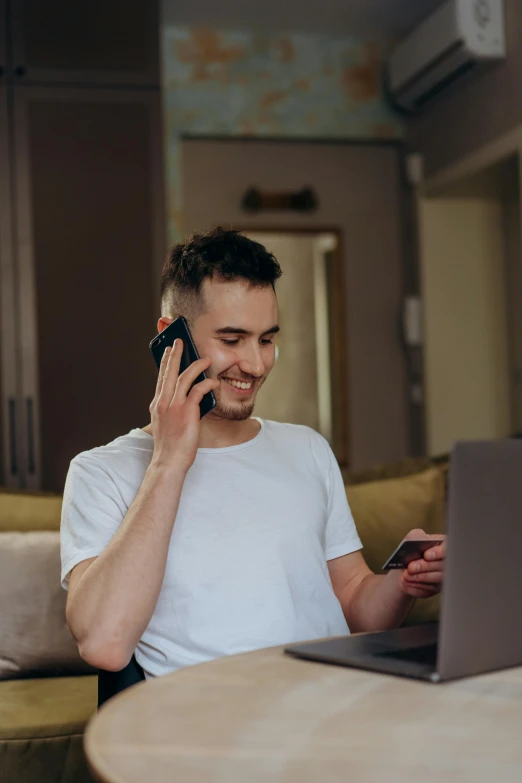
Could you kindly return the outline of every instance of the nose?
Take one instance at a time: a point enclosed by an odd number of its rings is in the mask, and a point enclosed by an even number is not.
[[[256,343],[245,348],[244,352],[239,361],[239,367],[242,372],[257,378],[262,376],[265,372],[265,368],[260,345]]]

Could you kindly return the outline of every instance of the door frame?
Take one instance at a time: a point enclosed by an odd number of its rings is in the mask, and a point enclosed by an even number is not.
[[[522,124],[507,133],[449,165],[417,185],[415,196],[418,221],[420,270],[421,274],[421,290],[424,290],[423,272],[424,266],[423,255],[425,249],[422,220],[423,211],[431,200],[444,198],[453,187],[509,159],[516,158],[518,165],[518,182],[519,192],[522,193]],[[428,356],[428,351],[424,345],[423,357],[424,365],[424,370],[423,374],[426,382],[425,405],[425,425],[427,436],[427,449],[429,453],[430,411],[430,402]],[[519,241],[522,248],[522,200],[521,198],[519,219],[520,231]]]

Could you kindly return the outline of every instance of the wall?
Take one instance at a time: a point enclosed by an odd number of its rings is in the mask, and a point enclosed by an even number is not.
[[[506,61],[480,74],[470,74],[469,78],[457,85],[434,101],[420,116],[407,122],[407,139],[412,148],[425,156],[425,169],[428,176],[496,139],[522,123],[522,102],[520,98],[520,83],[522,71],[522,2],[518,0],[504,0],[507,53]]]
[[[255,34],[247,32],[222,32],[166,26],[163,31],[163,98],[166,128],[167,194],[169,239],[173,242],[185,233],[180,141],[183,136],[200,136],[318,139],[396,139],[402,136],[402,122],[388,109],[382,98],[380,52],[376,45],[355,39],[297,34]]]
[[[510,432],[510,391],[503,233],[503,208],[501,200],[472,196],[449,194],[444,198],[425,199],[421,205],[422,277],[424,296],[425,358],[427,408],[427,432],[428,452],[432,454],[447,452],[455,440],[506,437]]]

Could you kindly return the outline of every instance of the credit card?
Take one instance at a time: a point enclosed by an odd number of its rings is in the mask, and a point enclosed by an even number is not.
[[[422,558],[425,551],[432,547],[442,543],[444,541],[443,537],[439,539],[431,538],[429,539],[407,539],[403,540],[382,567],[382,570],[399,569],[406,569],[409,563]]]

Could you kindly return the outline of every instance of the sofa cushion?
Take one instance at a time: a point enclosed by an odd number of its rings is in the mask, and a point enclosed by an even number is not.
[[[0,686],[0,780],[21,783],[41,783],[55,781],[62,783],[93,783],[94,779],[89,772],[83,749],[83,733],[87,722],[96,710],[97,698],[97,677],[93,676],[1,681]]]
[[[423,457],[407,457],[403,459],[376,465],[365,470],[357,471],[347,471],[345,475],[345,485],[351,485],[375,481],[405,477],[409,475],[421,473],[434,466],[430,457],[425,456]]]
[[[65,613],[66,594],[60,584],[60,545],[58,532],[42,531],[26,533],[0,533],[0,680],[38,674],[55,675],[83,673],[94,671],[80,657],[74,640],[66,624]]]
[[[87,722],[97,708],[97,676],[83,676],[12,680],[0,682],[0,740],[16,740],[65,736],[82,733]]]
[[[380,574],[382,565],[408,532],[415,528],[421,528],[427,533],[445,533],[445,469],[433,467],[420,473],[400,478],[369,482],[346,487],[347,496],[363,546],[363,554],[368,565],[375,573]],[[440,600],[440,595],[433,598],[418,599],[408,618],[409,623],[429,622],[438,619]]]
[[[83,746],[83,733],[74,735],[60,736],[39,739],[15,740],[0,740],[0,769],[2,783],[95,783],[95,778],[90,774]]]
[[[0,532],[9,531],[15,531],[22,532],[44,530],[59,530],[60,526],[62,499],[62,495],[50,493],[31,493],[7,489],[3,489],[0,493]]]

